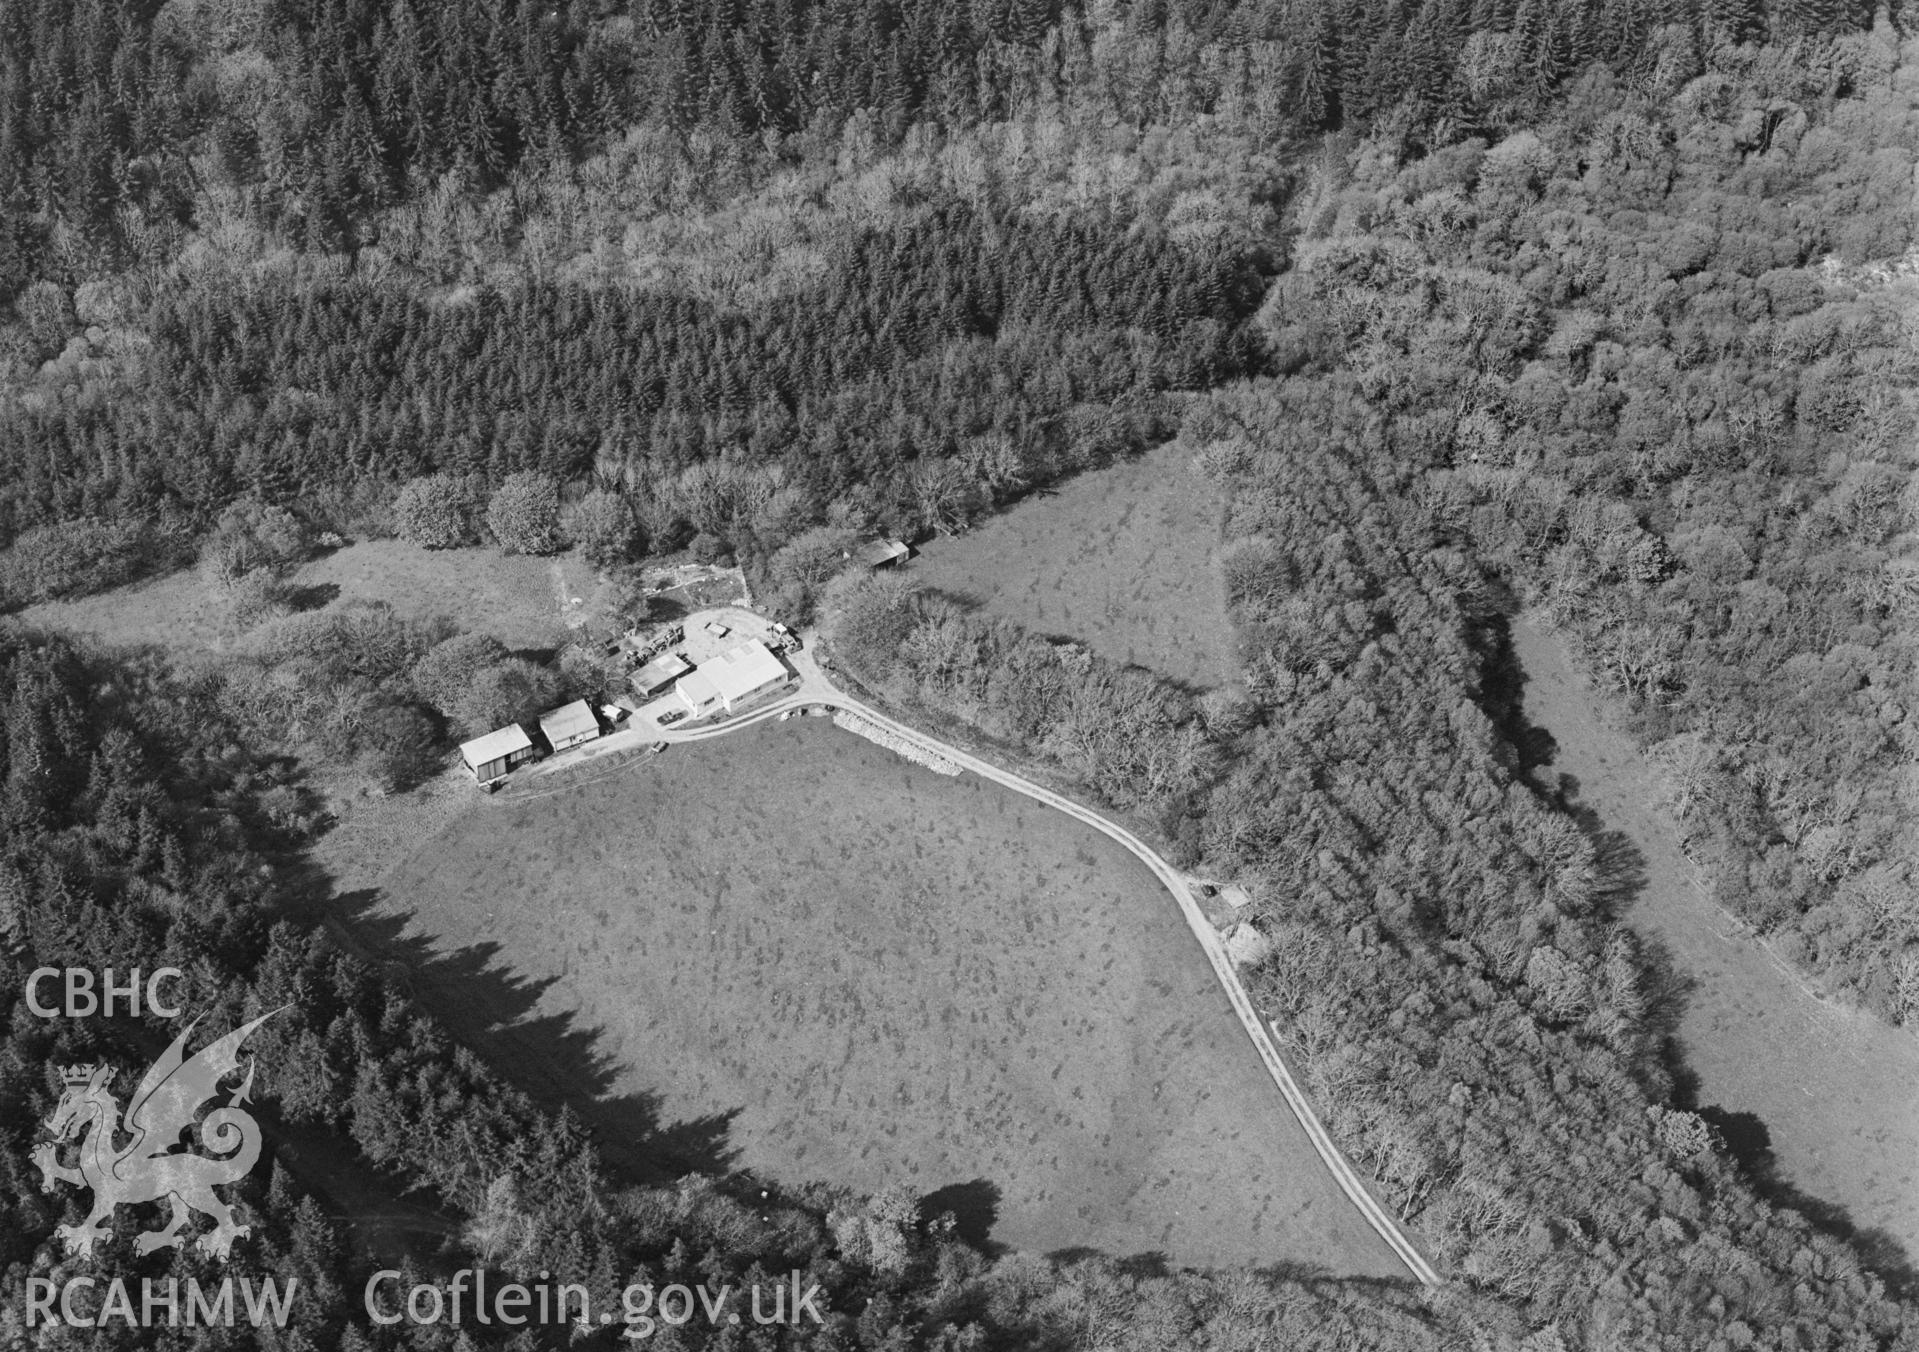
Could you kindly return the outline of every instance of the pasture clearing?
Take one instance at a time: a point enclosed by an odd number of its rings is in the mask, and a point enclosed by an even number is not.
[[[510,648],[544,649],[562,645],[570,627],[611,602],[607,586],[576,552],[547,559],[505,555],[492,546],[435,551],[394,539],[360,541],[323,554],[302,564],[289,578],[300,608],[314,610],[357,600],[386,602],[402,617],[448,616],[464,631],[490,631]],[[180,654],[227,651],[238,639],[224,601],[196,569],[191,568],[77,600],[37,604],[20,612],[22,622],[60,628],[110,645],[161,646]]]
[[[492,546],[430,551],[400,540],[370,540],[349,545],[304,564],[293,577],[295,587],[321,589],[343,600],[384,601],[403,617],[448,616],[465,632],[490,632],[511,648],[550,648],[564,643],[569,625],[604,601],[596,572],[574,552],[549,558],[507,555]]]
[[[1136,459],[1088,472],[1029,498],[963,536],[935,539],[905,567],[915,582],[966,598],[1038,633],[1074,638],[1108,659],[1135,664],[1197,688],[1217,687],[1232,675],[1233,636],[1216,559],[1222,506],[1215,488],[1190,465],[1190,450],[1172,441]]]
[[[1773,1181],[1799,1193],[1797,1202],[1815,1215],[1841,1209],[1870,1259],[1881,1267],[1919,1264],[1919,1041],[1868,1014],[1824,999],[1709,898],[1685,854],[1657,772],[1626,733],[1609,721],[1607,705],[1575,667],[1561,638],[1523,615],[1512,625],[1513,650],[1523,672],[1525,718],[1553,738],[1552,759],[1534,773],[1548,787],[1564,774],[1577,781],[1570,803],[1595,815],[1600,829],[1625,835],[1643,868],[1643,885],[1622,918],[1663,945],[1673,965],[1691,981],[1677,1033],[1686,1070],[1697,1077],[1696,1102],[1722,1129],[1735,1153],[1750,1164],[1772,1165]]]
[[[1290,1264],[1331,1274],[1403,1279],[1405,1269],[1340,1192],[1274,1087],[1171,900],[1122,846],[1059,813],[976,777],[944,778],[814,719],[773,722],[642,761],[623,772],[528,802],[478,800],[391,872],[358,928],[423,962],[419,993],[516,1080],[574,1103],[600,1131],[603,1149],[628,1167],[738,1166],[793,1183],[818,1179],[869,1191],[898,1182],[922,1194],[959,1184],[998,1198],[992,1238],[1029,1251],[1086,1247],[1194,1264]]]

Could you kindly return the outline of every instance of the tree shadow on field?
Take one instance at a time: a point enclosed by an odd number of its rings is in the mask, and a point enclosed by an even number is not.
[[[1469,639],[1478,656],[1479,686],[1474,699],[1514,755],[1514,767],[1522,777],[1531,777],[1535,771],[1552,764],[1558,755],[1558,745],[1550,731],[1529,721],[1525,709],[1525,689],[1528,679],[1512,644],[1510,618],[1503,614],[1491,614],[1469,630]]]
[[[1646,859],[1639,847],[1626,832],[1608,828],[1595,810],[1583,804],[1562,799],[1560,805],[1578,826],[1592,848],[1594,883],[1592,898],[1596,907],[1609,919],[1620,920],[1648,884]]]
[[[1697,1103],[1699,1077],[1684,1066],[1674,1052],[1675,1102],[1682,1108],[1694,1112],[1715,1131],[1718,1148],[1737,1165],[1756,1191],[1771,1204],[1800,1212],[1818,1229],[1856,1248],[1864,1267],[1880,1277],[1893,1297],[1904,1300],[1919,1294],[1919,1268],[1902,1242],[1883,1228],[1858,1225],[1845,1207],[1803,1191],[1780,1173],[1767,1125],[1756,1113]]]
[[[1769,1127],[1753,1113],[1699,1104],[1700,1077],[1689,1067],[1680,1035],[1683,1015],[1698,982],[1661,939],[1641,929],[1634,929],[1648,1046],[1658,1048],[1659,1068],[1670,1081],[1674,1106],[1695,1112],[1716,1131],[1720,1148],[1764,1200],[1803,1214],[1815,1228],[1854,1246],[1866,1268],[1879,1276],[1896,1296],[1919,1294],[1919,1272],[1901,1243],[1885,1230],[1857,1225],[1843,1207],[1803,1191],[1783,1176],[1772,1151]],[[1551,773],[1551,733],[1527,725],[1519,701],[1526,677],[1513,656],[1503,619],[1495,625],[1502,631],[1489,658],[1487,684],[1511,701],[1508,719],[1488,709],[1515,750],[1525,778],[1542,800],[1571,817],[1593,850],[1592,906],[1598,919],[1623,922],[1648,883],[1647,860],[1629,834],[1609,827],[1599,812],[1580,798],[1581,787],[1574,775]]]
[[[631,1181],[647,1184],[665,1183],[690,1173],[728,1174],[737,1168],[738,1154],[729,1137],[738,1109],[677,1122],[663,1121],[659,1097],[649,1092],[619,1094],[613,1089],[624,1066],[618,1056],[604,1047],[605,1028],[586,1023],[575,1012],[536,1013],[541,997],[558,979],[531,980],[514,971],[500,944],[489,941],[439,953],[422,933],[407,934],[412,914],[375,913],[382,894],[370,889],[323,898],[331,915],[342,923],[352,944],[381,968],[382,977],[401,987],[497,1073],[550,1110],[569,1107],[591,1131],[601,1158]]]
[[[1090,1262],[1102,1262],[1118,1273],[1141,1280],[1165,1277],[1173,1271],[1164,1251],[1146,1251],[1117,1257],[1101,1249],[1089,1246],[1070,1246],[1048,1252],[1045,1256],[1049,1261],[1064,1266]]]
[[[929,1223],[947,1214],[953,1218],[955,1235],[970,1246],[990,1256],[997,1256],[1007,1251],[1007,1246],[991,1239],[991,1233],[998,1220],[1002,1191],[998,1185],[983,1177],[967,1182],[949,1184],[925,1195],[920,1202],[919,1213],[923,1223]]]
[[[341,595],[341,585],[336,582],[323,582],[314,584],[289,586],[282,595],[287,607],[298,614],[318,610],[330,604]]]

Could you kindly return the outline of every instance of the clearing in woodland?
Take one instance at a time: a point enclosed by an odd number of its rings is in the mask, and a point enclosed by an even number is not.
[[[1608,722],[1606,705],[1576,670],[1560,637],[1523,616],[1512,627],[1514,653],[1523,672],[1525,720],[1551,735],[1551,759],[1532,773],[1548,787],[1565,775],[1568,801],[1613,852],[1636,856],[1641,886],[1622,918],[1662,945],[1688,986],[1677,1035],[1698,1108],[1719,1126],[1731,1149],[1804,1209],[1849,1229],[1883,1271],[1919,1264],[1919,1041],[1865,1013],[1825,1001],[1707,896],[1683,850],[1657,774],[1626,733]]]
[[[361,541],[322,553],[301,565],[288,579],[294,607],[308,611],[355,601],[385,602],[405,618],[449,617],[463,630],[491,632],[511,649],[547,649],[564,643],[570,623],[606,604],[605,585],[576,552],[550,559],[508,555],[491,546],[432,551],[397,539]],[[37,604],[21,612],[23,622],[55,627],[112,645],[157,645],[181,653],[227,650],[241,637],[218,585],[191,568],[77,600]]]
[[[1132,663],[1197,688],[1217,687],[1230,677],[1233,641],[1222,580],[1216,563],[1221,505],[1217,491],[1191,464],[1191,449],[1170,441],[1139,458],[1085,473],[1027,499],[964,536],[930,541],[907,567],[915,582],[965,598],[1037,632],[1078,640],[1110,660]]]
[[[387,873],[357,927],[421,965],[420,994],[519,1082],[581,1109],[612,1159],[645,1172],[690,1167],[747,1168],[766,1177],[943,1194],[968,1223],[1019,1249],[1158,1253],[1177,1263],[1284,1265],[1336,1275],[1404,1279],[1404,1268],[1340,1192],[1272,1084],[1170,898],[1123,847],[1078,822],[989,782],[942,777],[815,719],[765,724],[529,799],[475,801]]]

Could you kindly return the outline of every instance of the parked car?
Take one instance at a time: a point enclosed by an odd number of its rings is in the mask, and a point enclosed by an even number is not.
[[[675,723],[686,717],[688,711],[680,709],[671,709],[660,714],[656,720],[657,724],[661,726],[667,726]]]

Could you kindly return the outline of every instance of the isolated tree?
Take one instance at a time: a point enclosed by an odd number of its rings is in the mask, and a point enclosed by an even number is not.
[[[401,490],[393,506],[395,528],[400,538],[429,549],[446,549],[478,543],[477,507],[479,498],[477,476],[434,474],[409,481]]]
[[[200,547],[200,564],[208,579],[222,586],[231,586],[247,575],[260,569],[277,578],[305,558],[313,544],[307,524],[287,509],[250,498],[228,505]]]
[[[503,550],[510,554],[543,555],[556,552],[565,546],[560,527],[560,510],[558,486],[554,478],[536,471],[520,471],[508,476],[493,495],[486,514],[487,526]]]
[[[421,700],[450,718],[456,718],[463,701],[483,672],[506,661],[510,655],[504,644],[492,634],[477,632],[456,635],[433,647],[415,663],[410,673],[413,688]]]
[[[271,569],[254,569],[220,587],[227,611],[234,625],[241,630],[250,629],[267,620],[281,617],[289,613],[291,587]]]

